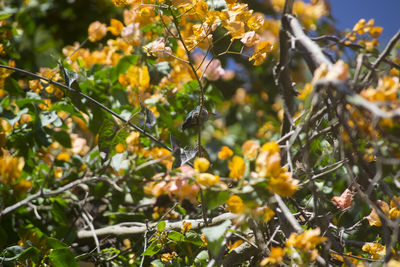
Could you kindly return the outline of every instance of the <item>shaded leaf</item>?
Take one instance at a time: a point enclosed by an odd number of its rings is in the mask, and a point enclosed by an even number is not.
[[[168,233],[168,238],[175,241],[179,242],[184,241],[185,237],[184,235],[176,231],[172,231]]]
[[[77,267],[79,266],[76,261],[73,254],[72,253],[69,249],[70,248],[62,248],[60,249],[55,249],[50,252],[49,257],[53,264],[58,267]]]
[[[107,118],[103,121],[103,123],[99,131],[99,135],[98,144],[100,152],[100,155],[102,163],[103,163],[107,160],[112,147],[114,136],[118,128],[117,124],[113,121]]]
[[[164,229],[166,225],[166,222],[164,221],[160,221],[157,225],[157,230],[158,232],[162,232]]]
[[[230,220],[226,220],[225,222],[219,225],[205,228],[202,229],[202,233],[204,233],[206,237],[208,242],[214,242],[218,241],[224,236],[226,231],[228,230],[231,225],[231,221]]]
[[[227,191],[212,191],[208,190],[204,192],[204,199],[206,202],[206,206],[211,210],[216,208],[225,203],[229,198],[229,192]]]
[[[157,241],[153,242],[152,242],[149,247],[148,246],[146,250],[144,250],[146,251],[142,253],[141,256],[148,255],[153,255],[159,252],[161,249],[162,248],[160,244],[159,245]]]
[[[0,117],[4,118],[11,126],[14,126],[15,123],[19,121],[22,115],[28,112],[28,108],[24,108],[17,113],[16,114],[11,111],[7,110],[4,110],[0,115]]]

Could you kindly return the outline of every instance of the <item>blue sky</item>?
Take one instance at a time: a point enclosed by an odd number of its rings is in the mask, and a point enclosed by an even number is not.
[[[371,17],[375,19],[375,25],[384,27],[380,40],[383,42],[387,42],[400,28],[400,0],[330,0],[332,16],[337,20],[336,25],[338,29],[351,29],[359,19],[364,18],[368,21]]]

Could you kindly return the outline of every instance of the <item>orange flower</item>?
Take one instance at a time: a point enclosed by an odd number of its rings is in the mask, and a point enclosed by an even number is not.
[[[274,142],[267,142],[269,143],[265,143],[261,148],[262,151],[268,151],[272,154],[274,153],[278,153],[280,152],[280,148],[278,144]]]
[[[190,222],[183,221],[181,228],[181,233],[185,234],[185,233],[191,229],[192,225]]]
[[[124,144],[120,143],[118,143],[115,148],[116,152],[118,153],[122,153],[126,151],[126,146]]]
[[[66,152],[61,152],[57,157],[56,159],[60,161],[62,161],[69,162],[70,160],[70,155]]]
[[[372,255],[371,259],[379,259],[383,256],[386,255],[386,247],[378,243],[366,243],[362,248],[363,251],[367,252]]]
[[[233,154],[233,152],[229,147],[225,146],[224,145],[221,149],[221,150],[218,154],[218,158],[221,159],[226,159],[230,158]]]
[[[269,180],[268,186],[268,190],[272,193],[276,193],[281,196],[284,197],[292,196],[297,190],[298,188],[298,180],[292,178],[291,173],[287,172],[282,172],[279,176],[275,177],[271,177]]]
[[[245,208],[245,205],[240,197],[236,195],[231,195],[233,196],[230,196],[227,202],[227,210],[231,211],[233,213],[240,213],[244,212]]]
[[[210,163],[206,158],[202,158],[202,157],[200,158],[196,158],[194,162],[194,169],[199,172],[203,172],[207,171],[210,165]]]
[[[285,254],[285,250],[279,247],[272,247],[271,250],[269,257],[265,258],[260,262],[260,266],[264,266],[268,264],[277,264],[277,265],[281,263]]]
[[[20,195],[23,194],[27,193],[32,187],[32,182],[25,179],[23,179],[17,183],[14,187],[15,192]]]
[[[371,213],[367,216],[367,220],[369,221],[370,226],[378,226],[376,227],[382,226],[382,224],[378,215],[375,209],[372,209]],[[389,214],[389,207],[387,203],[383,201],[379,200],[378,199],[378,204],[383,212],[387,215]]]
[[[248,158],[255,158],[257,154],[258,150],[260,146],[258,142],[251,140],[247,140],[242,146],[242,151],[245,157]]]
[[[120,35],[124,26],[123,27],[123,23],[118,20],[114,19],[111,19],[110,24],[111,25],[107,28],[113,35],[117,36]]]
[[[201,173],[196,177],[196,181],[201,185],[206,186],[211,186],[217,184],[219,181],[219,175],[215,175],[208,173]]]
[[[98,21],[91,23],[88,29],[89,39],[91,42],[95,42],[101,39],[105,36],[107,32],[107,28],[106,24],[101,23]]]
[[[129,4],[130,4],[131,1],[127,0],[112,0],[113,4],[118,7],[123,7]]]
[[[253,46],[258,42],[259,42],[261,38],[260,37],[258,34],[253,31],[249,31],[251,32],[246,32],[243,37],[242,37],[240,41],[246,46],[249,47]]]
[[[321,229],[317,228],[316,229],[308,230],[302,233],[303,234],[292,233],[289,238],[286,242],[286,247],[290,247],[292,246],[296,248],[301,250],[306,251],[313,249],[320,243],[325,241],[328,239],[325,237],[320,237],[320,230]]]
[[[230,171],[230,172],[229,176],[234,179],[240,179],[243,177],[245,170],[245,164],[244,160],[240,157],[238,156],[234,156],[232,160],[228,163],[228,167]]]

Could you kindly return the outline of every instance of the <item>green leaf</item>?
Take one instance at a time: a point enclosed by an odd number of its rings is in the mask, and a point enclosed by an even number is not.
[[[206,266],[209,260],[209,255],[207,251],[208,250],[202,250],[197,254],[195,259],[194,262],[196,265],[197,266]]]
[[[179,242],[184,241],[185,237],[184,235],[176,231],[172,231],[168,233],[168,238],[175,241]]]
[[[129,161],[130,160],[126,159],[126,153],[117,153],[119,154],[115,154],[111,159],[110,166],[115,170],[118,172],[122,169],[128,169],[129,167]]]
[[[230,220],[226,220],[225,222],[219,225],[205,228],[202,229],[202,233],[204,233],[206,237],[208,242],[215,242],[219,240],[220,238],[224,236],[226,231],[228,230],[231,225],[231,221]]]
[[[56,141],[60,143],[60,144],[66,148],[71,148],[72,146],[70,136],[67,132],[63,131],[53,131],[52,135]]]
[[[224,235],[231,225],[231,222],[232,221],[228,220],[223,223],[219,225],[202,229],[202,231],[205,235],[208,243],[208,247],[212,254],[212,255],[216,256],[219,253],[223,239]]]
[[[2,117],[12,126],[14,126],[15,123],[19,121],[22,115],[28,112],[28,108],[25,108],[19,111],[19,112],[15,114],[12,112],[8,110],[4,110],[0,115],[0,117]]]
[[[47,237],[46,240],[46,245],[48,248],[57,249],[68,248],[68,246],[62,242],[55,238],[51,237]]]
[[[9,76],[9,78],[8,76],[4,82],[4,89],[12,96],[18,96],[23,94],[24,93],[20,86],[19,85],[17,81]]]
[[[61,249],[55,249],[50,252],[49,257],[54,266],[61,267],[77,267],[79,266],[75,259],[73,254],[72,253],[69,249],[70,248],[63,248]]]
[[[0,14],[0,20],[4,20],[10,17],[11,16],[13,15],[9,13],[2,13],[4,14]]]
[[[146,251],[142,253],[141,256],[150,255],[148,256],[158,253],[161,249],[162,248],[160,244],[159,245],[157,241],[155,241],[151,243],[149,247],[145,250]]]
[[[160,267],[164,267],[165,265],[161,260],[157,259],[158,260],[154,260],[151,262],[151,266]]]
[[[131,55],[123,57],[119,60],[117,65],[116,67],[117,75],[117,79],[119,75],[124,73],[128,70],[130,66],[135,65],[137,64],[138,56],[136,55]]]
[[[164,221],[160,221],[157,225],[157,230],[158,232],[162,232],[164,229],[166,225],[166,222]]]
[[[99,131],[99,132],[98,144],[100,152],[100,156],[103,164],[106,160],[107,160],[110,152],[112,150],[113,140],[118,127],[116,123],[110,119],[106,118],[103,122],[103,123]]]
[[[165,76],[169,75],[169,74],[171,71],[171,67],[168,62],[167,62],[163,61],[165,62],[160,62],[156,64],[152,65],[155,69],[158,72],[164,75]]]
[[[15,245],[17,246],[12,246],[5,249],[6,255],[2,260],[4,260],[4,262],[8,262],[16,260],[27,248],[23,246],[19,246]]]
[[[201,246],[203,244],[203,240],[201,239],[201,235],[196,232],[192,230],[189,230],[185,235],[185,239],[184,241],[194,244],[196,246]]]
[[[56,121],[56,120],[60,118],[58,116],[56,112],[57,111],[42,111],[39,116],[41,124],[41,126],[45,126]]]
[[[27,248],[25,251],[18,256],[18,260],[19,260],[23,261],[28,259],[31,261],[35,263],[39,263],[40,255],[40,250],[37,248],[32,246],[32,247]]]
[[[229,198],[229,193],[226,191],[216,191],[218,192],[208,190],[204,192],[204,199],[208,208],[208,209],[212,210],[218,207],[226,202]]]

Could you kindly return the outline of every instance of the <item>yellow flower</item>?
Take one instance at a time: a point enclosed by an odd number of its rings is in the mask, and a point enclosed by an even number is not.
[[[116,152],[118,153],[122,153],[126,151],[126,146],[124,144],[120,143],[118,143],[115,148]]]
[[[354,25],[353,30],[353,31],[359,33],[359,34],[363,34],[364,33],[363,28],[364,28],[366,24],[366,20],[365,19],[361,19]]]
[[[21,173],[25,163],[23,158],[10,156],[8,151],[3,151],[3,155],[0,158],[0,182],[4,183],[5,184],[12,184],[19,177]]]
[[[386,255],[386,247],[378,243],[366,243],[362,248],[363,251],[367,252],[372,255],[371,259],[379,259],[383,256]]]
[[[265,143],[261,148],[262,151],[268,151],[272,154],[274,153],[278,153],[280,152],[280,148],[278,144],[274,142],[267,142],[269,143]]]
[[[171,253],[165,253],[161,255],[161,261],[166,263],[167,262],[171,261],[174,258],[178,256],[176,252],[175,251]]]
[[[185,233],[191,229],[192,225],[190,222],[183,221],[181,228],[181,233],[185,234]]]
[[[244,241],[240,239],[238,240],[236,240],[232,245],[232,243],[230,240],[229,242],[227,246],[227,247],[229,251],[230,252],[241,245],[241,243],[242,245]]]
[[[200,158],[196,158],[194,162],[194,169],[199,172],[203,172],[207,171],[210,165],[210,163],[206,158],[202,158],[202,157]]]
[[[273,210],[266,206],[261,206],[263,207],[258,207],[252,210],[252,212],[253,216],[258,217],[260,217],[264,219],[264,222],[268,222],[269,221],[274,217],[275,213]]]
[[[308,95],[312,92],[313,87],[311,83],[307,83],[304,87],[304,88],[299,90],[299,94],[300,93],[297,97],[300,99],[305,100]]]
[[[27,193],[31,188],[33,184],[32,183],[32,182],[25,179],[23,179],[17,183],[14,187],[15,192],[19,195]]]
[[[141,69],[140,73],[139,88],[141,89],[145,89],[149,87],[150,85],[150,76],[148,71],[148,67],[146,66],[145,66]]]
[[[242,146],[242,151],[245,157],[248,158],[255,158],[257,154],[258,150],[260,146],[258,142],[251,140],[247,140]]]
[[[271,154],[270,151],[262,151],[258,156],[256,160],[256,166],[255,170],[261,178],[262,177],[277,177],[282,172],[282,168],[280,163],[281,159],[280,154],[277,152]]]
[[[131,66],[128,70],[126,74],[120,74],[119,79],[120,84],[126,87],[126,86],[137,87],[142,90],[146,89],[150,87],[150,78],[147,66],[145,66],[141,68],[137,66]]]
[[[63,174],[63,170],[60,168],[56,168],[54,171],[54,176],[57,180],[57,178],[61,178]]]
[[[31,90],[38,94],[39,94],[42,89],[43,89],[43,85],[41,84],[39,80],[32,80],[30,81],[29,82],[29,86]]]
[[[70,160],[70,155],[66,152],[61,152],[57,157],[56,159],[60,161],[62,161],[69,162]]]
[[[232,212],[233,213],[240,213],[244,212],[245,208],[245,205],[240,197],[236,195],[231,195],[233,196],[230,196],[227,202],[227,210]]]
[[[285,250],[279,247],[271,247],[271,251],[269,257],[265,258],[260,262],[260,266],[264,266],[268,264],[277,264],[277,265],[281,263],[285,254]]]
[[[203,1],[200,1],[196,3],[195,8],[196,14],[200,16],[201,17],[205,17],[207,16],[209,7],[208,7],[207,3]]]
[[[221,149],[221,150],[218,154],[218,158],[221,159],[226,159],[230,158],[233,154],[233,152],[229,147],[225,146],[224,145]]]
[[[253,31],[257,31],[263,26],[264,22],[264,18],[262,14],[254,14],[247,22],[247,26]]]
[[[118,7],[123,7],[129,4],[130,4],[131,1],[127,0],[112,0],[113,4]]]
[[[371,37],[376,38],[377,38],[381,35],[383,28],[378,26],[374,26],[376,27],[372,27],[369,32],[371,36]]]
[[[88,29],[89,39],[91,42],[95,42],[101,39],[105,36],[107,32],[107,28],[106,24],[101,23],[98,21],[91,23]]]
[[[283,197],[286,197],[291,196],[297,191],[298,187],[298,180],[294,179],[291,177],[291,173],[287,172],[282,172],[279,176],[270,178],[268,184],[268,189],[271,193],[275,193]]]
[[[369,222],[370,226],[375,226],[379,227],[382,226],[381,220],[380,219],[375,209],[372,209],[371,213],[366,217]],[[379,200],[378,199],[378,204],[383,212],[387,215],[389,214],[389,206],[386,202]]]
[[[228,167],[230,171],[230,172],[229,176],[234,179],[240,179],[243,177],[245,170],[245,164],[244,160],[240,157],[238,156],[234,156],[232,160],[228,163]]]
[[[317,229],[308,230],[302,233],[303,234],[292,233],[286,242],[286,247],[290,247],[292,246],[295,248],[300,249],[304,251],[307,251],[315,248],[318,244],[327,240],[327,238],[325,237],[320,237],[320,228],[315,228]]]
[[[206,186],[211,186],[216,184],[219,183],[219,175],[215,175],[208,173],[201,173],[196,177],[196,181],[201,185]]]
[[[107,28],[113,35],[117,36],[120,35],[124,26],[123,27],[123,23],[118,20],[114,19],[111,19],[110,24],[111,25]]]

